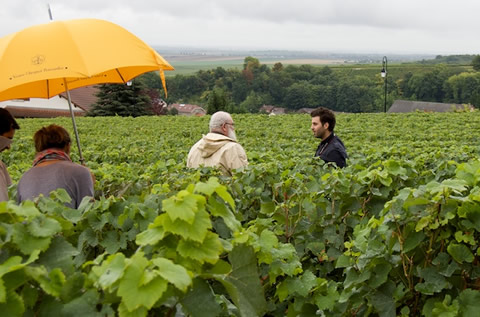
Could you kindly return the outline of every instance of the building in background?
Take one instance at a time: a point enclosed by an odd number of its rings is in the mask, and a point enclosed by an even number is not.
[[[448,112],[459,111],[472,110],[475,108],[470,105],[457,104],[451,103],[443,103],[431,102],[417,101],[399,100],[395,100],[394,102],[387,112],[390,113],[405,113],[418,111],[425,112]]]
[[[70,117],[70,112],[66,92],[48,99],[39,98],[17,99],[0,102],[0,107],[7,109],[15,118],[45,118],[58,117],[62,116],[66,117]],[[85,116],[97,99],[96,94],[99,89],[94,86],[89,86],[76,89],[70,91],[71,98],[74,114],[77,116]]]
[[[167,106],[168,111],[171,111],[174,107],[177,111],[178,116],[179,115],[190,116],[202,116],[206,115],[207,111],[201,107],[197,105],[187,104],[171,104]]]

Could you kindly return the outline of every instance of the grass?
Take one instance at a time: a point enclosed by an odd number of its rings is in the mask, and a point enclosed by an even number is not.
[[[210,70],[219,67],[226,69],[234,69],[241,70],[243,67],[244,58],[226,60],[219,57],[218,61],[216,59],[188,61],[184,60],[174,61],[170,62],[176,71],[166,72],[166,76],[185,75],[192,75],[201,70]],[[310,64],[316,67],[321,67],[328,66],[334,71],[355,75],[361,74],[368,76],[379,73],[382,68],[382,64],[338,64],[338,60],[332,60],[330,64],[328,60],[308,60]],[[392,64],[388,65],[388,69],[389,75],[395,76],[401,74],[411,71],[412,73],[427,72],[432,70],[437,65],[431,65],[412,63],[404,63],[400,64]],[[469,65],[444,65],[455,71],[471,71],[472,67]],[[289,59],[284,61],[279,60],[285,65],[301,65],[306,63],[306,59]],[[265,58],[267,59],[260,59],[260,64],[266,64],[272,67],[274,63],[279,61],[277,58],[276,60]]]

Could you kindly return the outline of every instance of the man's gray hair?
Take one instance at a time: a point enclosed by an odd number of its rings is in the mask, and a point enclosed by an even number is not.
[[[223,124],[231,120],[231,115],[228,113],[223,111],[219,111],[215,113],[212,116],[210,120],[209,127],[211,132],[215,130],[217,130],[221,128]]]

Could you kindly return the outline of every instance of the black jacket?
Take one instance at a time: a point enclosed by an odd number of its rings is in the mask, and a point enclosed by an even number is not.
[[[316,150],[315,157],[319,157],[327,163],[331,162],[335,163],[338,167],[342,168],[346,166],[346,160],[348,156],[344,145],[342,141],[332,132],[330,136],[321,142]]]

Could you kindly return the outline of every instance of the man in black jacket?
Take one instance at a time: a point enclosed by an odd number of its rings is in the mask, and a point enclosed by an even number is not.
[[[315,153],[315,157],[319,156],[323,160],[327,163],[335,163],[337,166],[342,168],[346,166],[347,153],[343,142],[333,133],[336,121],[334,113],[326,108],[320,107],[311,112],[312,122],[311,129],[315,137],[322,140]]]

